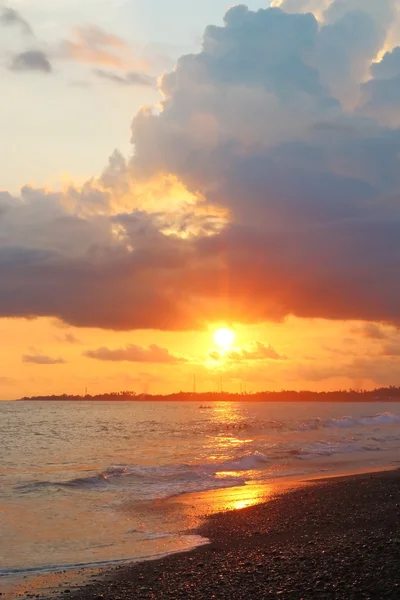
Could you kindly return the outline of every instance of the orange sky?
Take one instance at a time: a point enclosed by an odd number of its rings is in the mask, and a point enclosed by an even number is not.
[[[247,326],[233,325],[236,336],[234,347],[238,353],[247,348],[247,357],[217,361],[211,359],[210,352],[218,350],[213,339],[216,328],[224,323],[210,325],[206,330],[199,332],[170,333],[157,331],[113,332],[98,329],[72,328],[50,319],[21,320],[4,319],[0,321],[0,336],[9,342],[0,348],[0,399],[11,399],[26,395],[67,393],[82,394],[87,386],[90,393],[130,389],[138,392],[165,393],[182,390],[191,392],[195,373],[198,391],[216,390],[221,376],[225,390],[235,392],[246,386],[248,391],[291,389],[324,390],[400,383],[398,356],[387,356],[387,352],[400,352],[396,331],[392,328],[353,322],[335,322],[289,318],[283,323],[266,323],[262,325]],[[111,350],[125,349],[131,345],[146,349],[153,344],[168,350],[170,355],[186,361],[174,363],[132,362],[123,360],[107,361],[86,357],[85,353],[106,347]],[[281,358],[252,358],[256,341],[268,350],[267,354]],[[151,354],[145,356],[144,361],[153,359]],[[56,364],[46,364],[46,359],[51,359]]]

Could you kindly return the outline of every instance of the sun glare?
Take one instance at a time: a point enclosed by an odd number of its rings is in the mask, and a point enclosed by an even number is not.
[[[235,336],[234,332],[230,329],[225,328],[221,328],[216,331],[214,335],[214,341],[221,349],[225,350],[229,350],[232,346],[235,340]]]

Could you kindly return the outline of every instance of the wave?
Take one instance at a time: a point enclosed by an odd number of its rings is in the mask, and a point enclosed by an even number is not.
[[[228,471],[249,471],[257,469],[266,465],[269,461],[266,455],[260,452],[256,451],[254,453],[242,456],[232,460],[221,463],[218,468],[219,471],[225,470]]]
[[[104,490],[119,486],[126,488],[134,487],[136,493],[139,489],[143,498],[158,498],[167,497],[188,492],[196,492],[222,488],[240,486],[245,484],[245,479],[240,476],[240,472],[250,471],[260,468],[265,468],[268,458],[263,454],[257,451],[252,454],[243,455],[233,459],[221,462],[195,465],[175,465],[153,466],[131,465],[113,465],[101,473],[65,481],[42,481],[27,484],[18,488],[20,492],[27,493],[41,490],[45,488],[79,490]]]
[[[373,416],[359,417],[355,417],[345,416],[337,418],[327,419],[316,418],[311,421],[301,424],[299,429],[302,431],[324,428],[348,428],[364,426],[371,426],[388,425],[398,423],[400,423],[400,416],[389,412],[384,413],[379,413]]]

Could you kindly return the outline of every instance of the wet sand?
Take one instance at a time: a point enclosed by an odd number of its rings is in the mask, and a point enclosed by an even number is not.
[[[229,600],[278,598],[296,600],[313,598],[324,599],[400,599],[400,470],[328,479],[306,484],[274,497],[263,503],[209,516],[198,532],[212,542],[191,552],[169,556],[155,561],[138,563],[113,569],[80,587],[54,591],[50,596],[77,600],[102,599],[125,600],[174,599]]]

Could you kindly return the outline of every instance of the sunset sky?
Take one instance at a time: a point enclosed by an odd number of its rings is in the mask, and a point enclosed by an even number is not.
[[[223,0],[13,0],[0,4],[1,97],[0,264],[0,400],[26,395],[131,390],[154,393],[191,390],[195,374],[198,391],[216,390],[221,378],[226,391],[252,390],[364,388],[400,383],[400,44],[400,9],[397,0],[294,0],[254,1],[232,7]],[[215,343],[214,334],[225,327],[235,335],[227,346]]]

